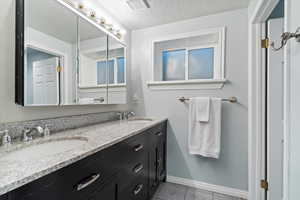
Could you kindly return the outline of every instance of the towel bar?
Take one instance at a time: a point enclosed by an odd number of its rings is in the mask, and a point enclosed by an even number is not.
[[[228,98],[222,98],[222,101],[233,103],[237,103],[238,101],[237,97],[230,97]],[[180,100],[179,101],[183,103],[190,100],[190,98],[182,97],[180,97],[176,99]]]

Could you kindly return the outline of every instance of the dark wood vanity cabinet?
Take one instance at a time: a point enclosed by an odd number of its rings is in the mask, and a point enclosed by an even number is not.
[[[150,131],[150,135],[152,147],[150,148],[149,149],[149,196],[153,196],[157,189],[160,183],[161,182],[166,180],[166,128],[166,124],[161,124],[160,128],[152,129]]]
[[[65,200],[69,199],[76,200],[98,200],[102,199],[109,200],[149,200],[154,194],[161,182],[165,181],[166,177],[166,121],[139,134],[101,151],[55,172],[41,178],[11,192],[5,196],[0,197],[0,200]]]

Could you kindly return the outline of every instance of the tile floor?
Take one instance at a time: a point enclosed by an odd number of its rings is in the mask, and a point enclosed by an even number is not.
[[[168,183],[163,183],[160,187],[152,200],[243,200],[243,199],[220,194],[207,191],[188,187],[176,184]]]

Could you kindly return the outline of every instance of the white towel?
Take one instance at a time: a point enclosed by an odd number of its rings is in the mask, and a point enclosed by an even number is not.
[[[209,122],[210,112],[210,98],[208,97],[196,97],[198,98],[193,98],[193,101],[197,104],[195,105],[196,109],[197,121],[200,122]]]
[[[189,132],[188,141],[189,153],[195,155],[200,155],[205,157],[209,157],[218,159],[220,154],[221,134],[221,99],[217,98],[212,98],[210,105],[210,114],[208,122],[199,122],[197,119],[198,103],[197,99],[192,98],[189,105]]]

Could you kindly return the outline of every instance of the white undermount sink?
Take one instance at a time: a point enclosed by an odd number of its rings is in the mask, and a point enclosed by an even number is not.
[[[18,145],[18,147],[10,149],[5,155],[0,158],[0,162],[2,160],[14,160],[18,161],[23,160],[33,160],[46,158],[49,156],[51,156],[75,149],[87,143],[88,139],[84,137],[66,137],[66,138],[44,139],[43,139],[39,141],[32,141],[31,143],[20,145]]]

